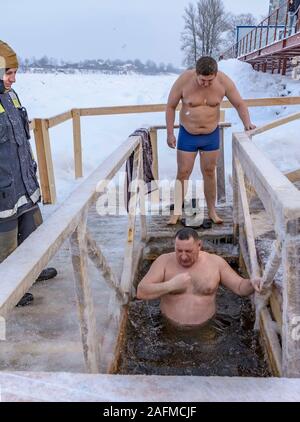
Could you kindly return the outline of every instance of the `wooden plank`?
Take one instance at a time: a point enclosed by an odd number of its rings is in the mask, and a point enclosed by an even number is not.
[[[68,120],[72,119],[72,114],[71,110],[65,112],[55,116],[48,119],[46,119],[46,122],[47,128],[51,128],[60,124]]]
[[[106,115],[127,114],[131,114],[161,112],[165,112],[166,104],[152,104],[150,105],[135,105],[117,106],[107,107],[85,108],[80,108],[80,116],[93,116]],[[177,110],[180,110],[181,106],[178,106]]]
[[[225,121],[225,112],[226,114],[225,110],[221,109],[220,112],[220,117],[219,121],[220,123],[224,123]]]
[[[83,352],[87,370],[90,373],[100,373],[100,345],[97,336],[96,321],[91,288],[88,276],[87,259],[86,234],[86,223],[87,213],[85,213],[82,220],[70,238],[70,248],[74,273],[75,289],[76,293],[79,317],[81,336],[83,348]]]
[[[256,146],[245,133],[233,133],[233,155],[238,158],[245,173],[250,182],[254,187],[267,212],[270,216],[274,224],[278,236],[282,236],[282,226],[283,222],[289,219],[293,216],[293,209],[300,209],[300,193],[296,187],[284,176]]]
[[[155,180],[159,180],[158,161],[158,154],[157,135],[157,129],[153,128],[151,128],[150,131],[150,137],[152,148],[153,163],[152,166],[152,172]]]
[[[141,145],[139,152],[139,159],[140,161],[138,170],[139,190],[138,194],[139,196],[140,219],[141,231],[141,239],[142,241],[146,241],[147,237],[147,227],[146,208],[145,204],[146,198],[146,192],[144,180],[143,158],[143,152],[142,147]]]
[[[225,203],[226,201],[226,197],[225,176],[225,167],[224,146],[224,129],[222,126],[220,129],[220,153],[218,161],[217,170],[217,195],[218,203]]]
[[[112,289],[116,291],[117,296],[118,300],[122,303],[124,302],[124,298],[120,288],[120,281],[114,273],[107,261],[104,255],[94,239],[92,237],[88,230],[86,233],[86,240],[88,251],[88,255],[91,260],[95,266],[102,274],[104,278],[107,283]]]
[[[251,264],[248,251],[246,234],[244,229],[244,225],[241,221],[238,226],[239,230],[239,238],[240,258],[240,262],[244,263],[248,276],[251,277]],[[242,267],[242,265],[239,266]]]
[[[273,284],[272,291],[272,292],[270,296],[270,305],[274,319],[276,320],[280,334],[282,333],[282,299],[277,287]]]
[[[282,329],[283,366],[283,376],[289,378],[291,377],[296,378],[300,378],[300,338],[299,334],[300,298],[300,262],[299,258],[300,254],[300,235],[295,236],[287,232],[285,241],[282,248],[283,280],[283,285],[282,296],[283,300],[282,309],[283,320]],[[298,214],[298,216],[298,226],[300,219]]]
[[[45,120],[39,119],[35,119],[35,126],[34,133],[37,156],[39,174],[40,178],[40,183],[42,192],[43,204],[54,204],[56,201],[56,191],[54,175],[52,158],[50,141],[48,129],[47,129]]]
[[[234,158],[239,192],[240,202],[239,206],[241,207],[242,215],[243,213],[244,227],[247,241],[248,251],[250,263],[250,271],[251,277],[260,277],[260,271],[257,256],[252,222],[249,209],[245,184],[244,179],[243,171],[240,164],[236,158]]]
[[[121,357],[121,353],[123,349],[126,338],[126,331],[128,319],[128,305],[124,305],[120,311],[120,319],[118,333],[114,347],[113,358],[109,363],[104,366],[105,373],[110,374],[116,374],[118,373]]]
[[[127,240],[126,240],[124,257],[122,274],[121,279],[121,291],[129,300],[131,296],[131,292],[133,280],[133,263],[134,243],[136,220],[136,216],[138,196],[137,192],[138,190],[138,176],[140,171],[139,167],[141,163],[140,157],[140,153],[141,145],[139,145],[135,151],[134,155],[132,176],[131,197],[129,203],[128,225],[127,232]]]
[[[113,358],[109,364],[105,369],[107,373],[112,374],[117,373],[119,366],[121,354],[126,337],[126,332],[128,317],[128,305],[124,305],[120,310],[119,323],[119,327],[117,331],[117,336],[114,348]],[[132,280],[135,280],[138,270],[140,262],[143,257],[144,243],[141,242],[136,249],[134,262],[132,268]],[[132,296],[135,296],[135,286],[132,285]],[[115,315],[112,315],[113,319],[115,319]]]
[[[267,131],[283,125],[290,122],[300,119],[300,113],[298,112],[281,118],[271,122],[248,132],[251,137],[263,133]]]
[[[285,176],[293,183],[299,181],[300,181],[300,169],[287,173],[285,173]]]
[[[141,113],[165,112],[166,104],[153,104],[149,105],[136,105],[116,106],[108,107],[86,108],[80,108],[80,116],[88,116],[107,115]],[[300,104],[300,97],[280,97],[278,98],[244,99],[245,102],[248,107],[260,107],[284,105],[295,105]],[[47,128],[51,128],[64,122],[72,118],[72,112],[70,110],[53,117],[46,119],[47,123]],[[233,108],[232,104],[228,101],[224,101],[220,104],[222,109]],[[181,110],[181,105],[178,105],[177,111]]]
[[[281,245],[279,241],[275,240],[273,243],[270,256],[265,266],[262,279],[263,279],[263,283],[262,285],[263,289],[270,289],[281,263]]]
[[[246,103],[247,107],[262,107],[271,106],[292,105],[296,105],[300,104],[300,97],[275,97],[274,98],[270,98],[248,99],[244,99],[245,103]],[[228,101],[226,100],[221,103],[221,108],[227,109],[228,108],[233,108],[232,104]]]
[[[85,108],[81,108],[80,111],[81,116],[106,115],[123,114],[157,112],[165,112],[166,108],[166,104],[153,104],[149,105],[131,105],[119,106],[107,107]],[[278,97],[273,98],[249,99],[244,100],[248,107],[263,107],[267,106],[290,105],[295,105],[300,104],[300,97]],[[221,104],[221,109],[233,108],[232,104],[228,101],[223,101]],[[181,110],[181,105],[177,106],[177,111]]]
[[[270,315],[268,310],[265,308],[261,310],[260,319],[260,326],[261,332],[263,336],[264,343],[272,373],[273,376],[280,377],[283,375],[282,368],[282,353],[277,333],[276,332],[273,327],[273,322]]]
[[[84,213],[90,206],[99,197],[101,189],[105,182],[100,182],[112,179],[132,152],[136,147],[140,141],[140,137],[130,137],[99,166],[69,197],[67,201],[54,213],[17,248],[0,266],[0,278],[1,282],[0,297],[0,316],[5,317],[8,313],[31,287],[40,273],[47,265],[50,260],[55,254],[64,242],[74,231],[78,225]]]
[[[82,154],[81,133],[80,112],[81,111],[77,109],[73,109],[72,111],[73,125],[73,147],[74,151],[75,173],[75,179],[79,178],[83,176]]]
[[[237,175],[235,164],[235,160],[233,158],[232,160],[232,177],[231,182],[232,180],[233,201],[232,211],[233,219],[233,244],[236,245],[238,244],[239,226],[239,193]]]

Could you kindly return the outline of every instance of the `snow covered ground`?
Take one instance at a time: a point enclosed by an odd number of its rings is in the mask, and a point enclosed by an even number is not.
[[[166,103],[170,88],[178,75],[159,76],[84,74],[67,75],[63,74],[19,74],[15,88],[29,112],[30,117],[51,117],[72,108],[142,104]],[[88,117],[82,119],[82,131],[84,174],[86,177],[137,128],[145,125],[164,124],[164,113],[148,113],[135,115]],[[300,83],[286,77],[255,72],[251,66],[232,59],[220,62],[220,69],[233,79],[243,97],[248,98],[291,96],[300,96]],[[300,120],[257,136],[255,142],[282,171],[291,170],[300,167],[300,153],[299,142]],[[50,130],[51,142],[58,198],[60,204],[82,180],[74,182],[74,168],[71,120]],[[160,131],[159,139],[160,178],[174,179],[176,172],[176,152],[167,148],[165,140],[165,131]],[[298,105],[289,107],[251,108],[250,111],[253,122],[258,126],[264,123],[300,110]],[[235,110],[226,110],[226,121],[232,122],[232,129],[227,129],[225,151],[226,157],[227,173],[231,173],[231,131],[242,131],[243,127]],[[194,177],[199,178],[199,167],[195,166]]]

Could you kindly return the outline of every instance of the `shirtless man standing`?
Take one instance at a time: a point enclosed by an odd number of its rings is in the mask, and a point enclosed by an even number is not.
[[[181,184],[183,197],[181,199],[183,204],[186,191],[186,187],[184,182],[188,180],[192,172],[196,156],[200,151],[200,163],[204,181],[204,192],[207,204],[209,217],[214,223],[219,224],[224,223],[218,216],[215,209],[216,197],[216,168],[219,155],[220,135],[218,125],[220,117],[220,105],[225,95],[236,109],[244,125],[246,131],[257,127],[251,123],[247,107],[232,80],[222,72],[218,71],[217,61],[210,57],[202,57],[197,61],[196,69],[185,71],[175,82],[170,92],[166,109],[167,141],[171,148],[176,148],[176,139],[174,135],[174,127],[176,108],[181,99],[182,105],[180,113],[180,127],[177,148],[177,162],[178,166],[177,177]]]
[[[164,316],[175,325],[193,327],[202,325],[213,317],[216,312],[216,295],[220,282],[239,296],[247,296],[261,291],[262,278],[246,279],[239,276],[222,257],[202,251],[202,243],[199,239],[197,232],[190,228],[184,228],[177,233],[175,243],[175,253],[161,255],[153,264],[138,286],[137,298],[144,300],[160,299],[160,308]]]

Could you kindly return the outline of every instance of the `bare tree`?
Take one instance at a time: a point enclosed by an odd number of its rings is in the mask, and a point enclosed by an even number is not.
[[[189,5],[184,9],[185,14],[183,17],[185,24],[183,33],[181,34],[181,38],[182,44],[181,49],[185,52],[185,56],[184,63],[188,66],[194,66],[198,58],[200,53],[197,40],[197,26],[196,9],[193,4],[189,3]]]
[[[185,21],[184,31],[182,34],[182,48],[185,52],[185,63],[194,65],[200,55],[207,55],[217,57],[224,43],[223,34],[230,29],[228,14],[225,12],[222,0],[198,0],[195,6],[191,4],[185,9],[185,13],[183,17]]]

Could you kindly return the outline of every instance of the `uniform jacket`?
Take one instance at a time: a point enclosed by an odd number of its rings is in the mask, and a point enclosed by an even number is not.
[[[0,95],[0,219],[11,217],[16,214],[19,207],[28,203],[30,198],[34,204],[40,200],[40,191],[38,181],[36,176],[37,166],[32,154],[31,147],[29,141],[30,137],[29,124],[26,108],[22,107],[18,97],[15,91],[11,90]]]

